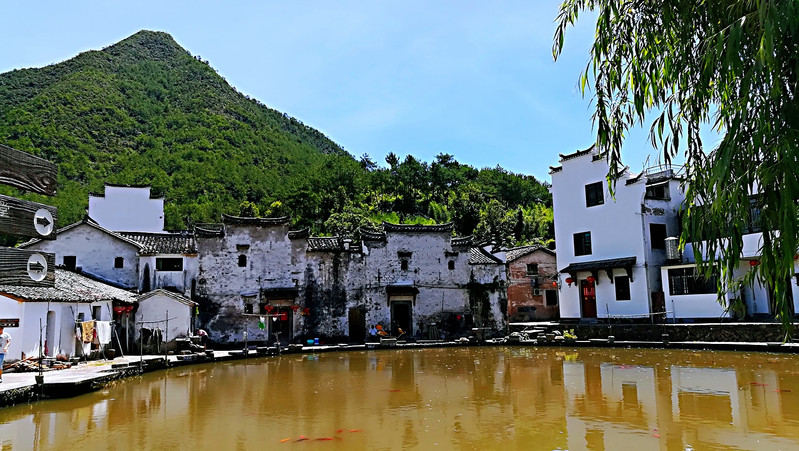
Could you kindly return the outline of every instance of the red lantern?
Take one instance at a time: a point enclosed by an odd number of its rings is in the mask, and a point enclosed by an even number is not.
[[[127,313],[131,313],[134,307],[133,305],[130,305],[125,307],[125,312]]]
[[[114,306],[113,309],[116,314],[121,314],[126,311],[126,307],[122,306]]]
[[[753,259],[749,261],[750,268],[751,267],[755,267],[759,265],[760,265],[760,261],[755,259]]]
[[[264,308],[264,309],[267,313],[271,313],[273,311],[274,307],[270,305],[266,305]]]
[[[460,315],[458,315],[456,316],[457,320],[461,320],[462,318],[462,316]]]
[[[299,305],[292,305],[291,307],[294,312],[298,311],[299,307]]]
[[[572,284],[574,281],[574,279],[570,277],[569,277],[564,280],[568,283],[566,284]]]
[[[585,279],[590,283],[591,283],[595,282],[596,278],[592,276],[589,276]]]
[[[303,313],[306,315],[309,315],[310,313],[310,308],[307,308],[307,307],[303,309]]]
[[[559,284],[555,281],[553,281],[552,284],[553,287],[557,287],[558,285]]]

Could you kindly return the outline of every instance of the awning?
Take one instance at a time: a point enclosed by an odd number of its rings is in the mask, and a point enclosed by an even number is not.
[[[572,278],[576,279],[576,273],[580,271],[590,272],[598,282],[598,271],[603,270],[607,272],[609,280],[613,283],[612,273],[613,269],[624,269],[629,277],[631,282],[633,281],[632,268],[635,265],[637,257],[629,257],[612,259],[598,260],[587,262],[572,263],[558,272],[563,273],[568,273]]]

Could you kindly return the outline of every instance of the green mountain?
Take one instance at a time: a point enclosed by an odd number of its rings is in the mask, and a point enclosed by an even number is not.
[[[58,206],[61,226],[78,220],[84,215],[89,192],[101,192],[105,183],[153,186],[154,194],[165,195],[167,229],[182,229],[194,222],[217,221],[221,213],[291,214],[298,226],[311,226],[315,233],[347,232],[361,222],[374,223],[382,219],[412,221],[454,220],[461,233],[474,231],[492,199],[500,204],[499,214],[518,219],[536,203],[549,204],[547,189],[533,178],[511,174],[499,168],[476,171],[444,154],[431,165],[412,159],[388,161],[390,168],[378,168],[366,155],[358,161],[317,130],[236,91],[205,62],[191,55],[164,32],[143,31],[99,51],[88,51],[69,60],[42,68],[17,70],[0,74],[0,142],[56,162],[59,169],[59,195],[51,199],[25,194],[27,198]]]

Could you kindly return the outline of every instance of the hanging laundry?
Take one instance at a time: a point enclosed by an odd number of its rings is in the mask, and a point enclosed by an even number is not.
[[[112,337],[111,321],[95,321],[95,327],[99,343],[103,345],[111,343]]]
[[[87,321],[82,323],[81,322],[82,340],[85,343],[92,343],[94,336],[94,330],[95,328],[94,321]]]
[[[265,330],[265,325],[266,321],[264,317],[262,315],[259,319],[259,322],[258,326],[260,330]]]

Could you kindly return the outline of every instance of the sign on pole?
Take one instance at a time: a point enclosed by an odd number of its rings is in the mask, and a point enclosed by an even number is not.
[[[7,318],[5,319],[0,319],[0,327],[19,327],[19,318],[9,319],[11,318]]]
[[[57,215],[57,209],[51,206],[0,195],[0,233],[32,238],[49,239],[55,239],[55,231]]]
[[[0,285],[28,286],[37,287],[53,287],[55,280],[55,254],[50,253],[12,248],[0,248]]]

